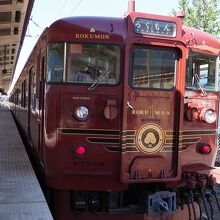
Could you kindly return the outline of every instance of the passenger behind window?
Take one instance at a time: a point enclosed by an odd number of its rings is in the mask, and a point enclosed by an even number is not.
[[[91,83],[93,81],[92,78],[91,74],[89,72],[85,71],[79,71],[77,74],[77,76],[76,81],[82,83]]]
[[[68,79],[67,80],[71,82],[88,83],[94,82],[93,81],[92,73],[89,70],[87,66],[85,69],[86,70],[78,70],[76,67],[72,66],[71,67],[71,72],[68,76]]]
[[[62,82],[63,80],[63,58],[59,53],[58,49],[52,49],[49,54],[48,67],[48,81],[51,82]]]
[[[80,71],[79,68],[78,68],[73,65],[72,65],[68,67],[69,71],[68,72],[67,78],[67,82],[76,82],[77,80],[78,72]]]

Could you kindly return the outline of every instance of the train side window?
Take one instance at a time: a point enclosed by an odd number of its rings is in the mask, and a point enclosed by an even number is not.
[[[132,49],[131,58],[131,66],[130,70],[131,76],[131,83],[132,87],[138,88],[155,89],[172,89],[175,84],[175,74],[176,70],[177,54],[175,50],[171,48],[148,47],[144,46],[136,46]]]
[[[215,90],[215,81],[216,61],[216,57],[211,55],[198,53],[194,52],[190,52],[188,60],[187,62],[186,81],[186,88],[195,90],[199,90],[203,89],[213,91]]]
[[[68,82],[80,84],[89,84],[93,83],[97,81],[98,84],[107,85],[115,85],[119,83],[120,77],[120,47],[116,45],[108,44],[103,45],[101,44],[88,44],[67,44],[67,76],[66,81]]]
[[[62,43],[52,43],[48,45],[48,49],[47,68],[47,82],[63,82],[63,76],[64,58],[64,44]]]

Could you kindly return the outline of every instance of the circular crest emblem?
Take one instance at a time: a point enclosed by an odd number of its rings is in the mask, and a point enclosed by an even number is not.
[[[164,140],[164,135],[163,131],[158,125],[154,124],[146,124],[139,129],[137,133],[136,140],[137,146],[139,150],[145,153],[154,153],[158,151],[162,148]]]

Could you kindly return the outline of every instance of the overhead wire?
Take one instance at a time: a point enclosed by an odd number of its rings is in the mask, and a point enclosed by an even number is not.
[[[43,30],[43,28],[33,20],[33,16],[31,16],[30,15],[28,24],[25,37],[33,38],[33,37],[37,38],[41,35],[33,35],[29,32],[31,32],[30,29],[31,24],[30,26],[30,21],[37,27],[42,30]],[[35,7],[39,6],[39,2],[42,0],[35,0],[34,4],[34,8]]]
[[[57,13],[55,17],[56,18],[57,18],[64,8],[69,0],[66,0],[63,4],[61,8],[60,6],[60,9]],[[79,0],[78,2],[72,10],[71,9],[70,15],[74,14],[73,13],[79,6],[82,2],[82,0]],[[38,23],[33,20],[33,17],[29,17],[31,18],[29,19],[34,25],[42,30],[44,29],[38,24]],[[30,34],[30,30],[28,26],[28,35],[27,33],[26,37],[34,37],[33,35]],[[35,37],[39,37],[38,35],[36,36]]]
[[[32,21],[33,24],[42,30],[44,29],[33,20],[33,17],[29,17],[31,18],[28,20]]]
[[[55,17],[57,19],[58,18],[60,14],[63,10],[66,5],[66,3],[70,0],[66,0],[63,4],[61,8],[60,6],[60,9],[57,13]]]
[[[82,1],[83,0],[79,0],[79,1],[76,5],[72,10],[70,13],[70,15],[72,15],[74,11],[78,8]]]
[[[32,37],[37,38],[41,35],[37,34],[39,35],[33,35],[29,32],[31,32],[30,29],[30,24],[29,22],[27,29],[25,37],[34,38]],[[42,30],[44,29],[40,26],[34,21],[33,20],[31,16],[29,20],[32,21],[33,24]]]

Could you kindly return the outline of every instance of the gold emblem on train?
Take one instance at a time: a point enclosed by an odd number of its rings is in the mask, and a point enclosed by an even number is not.
[[[158,125],[154,124],[146,124],[140,128],[137,133],[136,140],[137,146],[139,150],[145,153],[153,153],[157,152],[162,148],[164,140],[164,133],[162,129]]]

